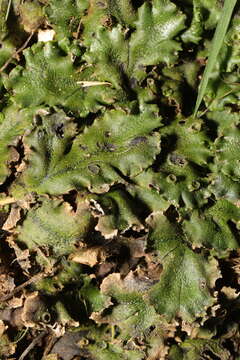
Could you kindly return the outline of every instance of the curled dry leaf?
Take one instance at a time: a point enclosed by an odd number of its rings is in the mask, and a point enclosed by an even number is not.
[[[230,300],[234,300],[238,298],[240,294],[236,289],[230,287],[224,286],[221,290],[222,293]]]
[[[17,207],[13,205],[11,208],[10,214],[9,215],[7,219],[3,225],[3,230],[8,231],[9,231],[13,230],[16,226],[21,217],[21,208]]]
[[[74,262],[87,265],[91,267],[95,266],[95,265],[103,263],[106,259],[107,255],[107,253],[105,249],[101,247],[91,247],[89,248],[83,248],[74,253],[75,254],[70,255],[69,259]]]
[[[7,239],[7,241],[9,245],[14,251],[16,255],[16,259],[13,261],[17,261],[20,266],[24,272],[28,273],[31,267],[30,257],[30,253],[28,249],[22,250],[18,245],[14,236],[9,236]]]
[[[21,328],[26,327],[35,328],[40,325],[43,320],[46,310],[46,306],[42,299],[37,292],[31,292],[33,293],[25,294],[22,307],[12,308],[10,307],[0,311],[0,318],[8,323],[13,327],[17,328]]]

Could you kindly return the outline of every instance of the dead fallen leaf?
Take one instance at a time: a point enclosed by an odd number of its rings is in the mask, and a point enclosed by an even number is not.
[[[8,300],[7,303],[8,307],[14,309],[22,307],[24,302],[24,296],[22,293],[20,297],[14,297]]]
[[[112,262],[105,262],[101,264],[100,264],[98,268],[96,273],[97,277],[103,278],[104,277],[110,273],[110,272],[116,268],[116,263]]]
[[[0,310],[0,319],[5,321],[13,327],[17,328],[28,327],[35,328],[41,323],[42,317],[46,310],[45,304],[42,300],[37,291],[27,294],[25,294],[25,298],[23,302],[23,306],[15,309],[10,307],[3,309],[5,310]]]
[[[239,292],[237,292],[237,290],[233,288],[224,286],[221,290],[222,293],[230,300],[234,300],[239,296]]]
[[[123,237],[121,238],[124,243],[129,247],[131,257],[136,258],[140,258],[146,255],[145,248],[146,250],[147,241],[147,237],[145,236],[137,238],[125,238]]]
[[[84,248],[77,251],[77,252],[70,256],[70,260],[81,264],[87,265],[91,267],[95,266],[95,265],[103,263],[106,259],[107,255],[105,250],[101,247],[93,247],[89,248]]]
[[[44,360],[60,360],[60,358],[58,354],[50,354],[45,356],[41,359]]]
[[[13,261],[17,261],[20,266],[24,272],[29,273],[29,271],[27,271],[31,268],[30,257],[30,253],[28,249],[22,250],[15,241],[14,238],[14,236],[9,236],[7,239],[7,241],[9,245],[14,251],[16,255],[16,259]]]
[[[7,328],[7,327],[1,319],[0,321],[0,337],[1,337]]]
[[[7,295],[7,294],[12,292],[15,287],[14,278],[9,275],[6,273],[5,272],[3,268],[1,268],[0,271],[0,298],[3,296]]]
[[[11,209],[10,213],[2,228],[6,231],[9,231],[16,227],[17,224],[21,217],[21,210],[20,208],[13,205]]]
[[[15,147],[11,146],[10,150],[10,154],[9,158],[8,163],[15,162],[17,162],[19,160],[20,156],[19,152],[17,151]]]
[[[24,326],[29,327],[35,327],[38,322],[42,320],[42,314],[46,312],[46,308],[45,304],[37,291],[35,291],[26,296],[21,317]]]
[[[72,332],[67,332],[56,342],[51,351],[51,354],[58,355],[60,355],[62,360],[73,360],[75,356],[79,356],[83,355],[83,352],[77,344],[79,341],[83,336],[83,334],[79,332],[76,333]]]
[[[126,290],[130,292],[143,292],[149,288],[149,286],[152,286],[152,282],[147,278],[148,279],[140,279],[135,275],[133,271],[130,271],[127,276],[123,279],[121,278],[121,274],[119,273],[115,273],[111,274],[104,279],[101,285],[101,290],[103,293],[107,293],[110,286],[111,288],[112,284],[118,284],[118,287]]]

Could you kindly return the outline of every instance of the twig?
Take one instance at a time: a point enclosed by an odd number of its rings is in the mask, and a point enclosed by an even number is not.
[[[53,347],[56,342],[57,338],[51,335],[43,354],[42,360],[44,360],[44,359],[49,353]]]
[[[218,97],[217,97],[211,101],[209,106],[202,112],[200,113],[198,117],[201,118],[204,114],[205,116],[205,113],[209,111],[210,106],[214,103],[214,101],[223,99],[226,96],[230,95],[232,92],[233,94],[236,89],[231,89],[233,90],[230,90],[222,95]],[[235,83],[238,84],[239,86],[239,83]],[[230,84],[229,82],[228,84]]]
[[[80,19],[77,30],[76,35],[76,39],[78,39],[80,32],[82,21],[81,19]]]
[[[16,287],[11,293],[0,298],[0,302],[2,302],[6,301],[10,299],[17,293],[23,289],[27,286],[40,280],[46,276],[48,276],[48,274],[42,272],[35,275],[31,278],[22,284]]]
[[[11,197],[5,197],[7,198],[0,199],[0,206],[3,206],[11,204],[16,202],[16,199],[15,199]]]
[[[45,331],[43,332],[36,337],[24,351],[21,355],[19,359],[20,360],[24,360],[24,359],[28,354],[37,344],[44,336],[47,332]]]
[[[26,48],[29,42],[33,36],[35,32],[35,30],[31,32],[31,33],[23,45],[11,55],[11,56],[0,69],[0,73],[3,72],[10,63],[13,58],[15,57]]]

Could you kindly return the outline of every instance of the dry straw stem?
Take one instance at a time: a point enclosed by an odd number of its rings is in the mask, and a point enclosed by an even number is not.
[[[204,96],[208,83],[210,77],[213,69],[215,65],[219,52],[221,48],[232,16],[237,0],[225,0],[220,20],[219,21],[214,35],[210,53],[208,59],[207,65],[204,71],[202,79],[200,83],[197,99],[194,111],[194,117],[196,117],[197,112]]]
[[[104,85],[112,85],[112,84],[108,82],[94,81],[78,81],[77,84],[82,86],[83,87],[101,86]]]

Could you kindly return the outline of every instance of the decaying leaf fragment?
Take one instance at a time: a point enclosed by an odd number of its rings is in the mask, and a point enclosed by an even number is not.
[[[1,267],[0,270],[0,297],[2,297],[5,295],[9,294],[15,287],[14,278],[6,273],[6,269],[3,268],[5,267]]]
[[[30,268],[31,268],[30,253],[29,249],[24,249],[24,250],[19,247],[14,236],[9,236],[7,240],[7,242],[9,245],[14,251],[16,256],[16,260],[22,269],[25,273],[28,273]]]
[[[4,358],[8,358],[15,353],[16,348],[16,344],[12,343],[7,334],[3,332],[8,329],[7,328],[7,327],[1,319],[0,321],[0,356]]]
[[[103,248],[101,247],[92,247],[88,248],[83,248],[77,251],[71,256],[70,257],[71,261],[78,263],[87,265],[91,267],[96,266],[94,265],[101,264],[105,260],[107,255]]]
[[[21,216],[21,209],[18,207],[13,206],[11,209],[11,211],[7,219],[3,225],[2,229],[6,231],[7,231],[11,230],[16,227],[17,222],[20,220]]]
[[[27,32],[31,32],[36,30],[41,24],[44,21],[43,10],[39,3],[37,2],[26,2],[21,4],[20,4],[19,8],[20,16],[24,29]]]
[[[45,321],[44,318],[47,312],[47,307],[40,295],[36,292],[32,292],[23,296],[22,300],[22,304],[19,304],[16,308],[9,306],[4,309],[0,311],[0,318],[4,320],[8,324],[15,328],[20,328],[27,327],[34,328],[40,326],[40,323]],[[11,301],[9,304],[11,305]]]

